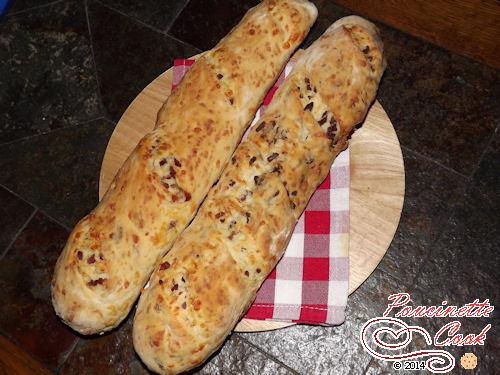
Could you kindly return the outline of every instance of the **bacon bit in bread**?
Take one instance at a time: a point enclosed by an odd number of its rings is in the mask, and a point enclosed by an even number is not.
[[[102,278],[97,278],[99,279],[89,281],[87,284],[88,286],[92,286],[101,285],[107,280]]]
[[[175,284],[171,287],[171,291],[174,292],[174,291],[178,290],[178,284],[177,283]]]
[[[308,91],[311,91],[312,88],[310,83],[310,79],[307,77],[305,77],[304,80],[305,84],[306,82],[306,87]]]
[[[162,285],[164,283],[162,279],[159,280],[159,285]]]
[[[251,165],[255,162],[257,158],[254,156],[249,160],[249,165]]]
[[[337,130],[337,123],[333,115],[330,121],[330,125],[327,130],[327,137],[333,141],[334,141],[336,136]],[[333,146],[333,143],[332,144]]]
[[[187,201],[191,200],[191,195],[190,193],[185,191],[184,193],[185,195],[185,201]]]
[[[95,256],[93,253],[92,256],[87,259],[87,263],[90,264],[96,263],[95,262]]]
[[[175,166],[176,166],[180,168],[182,166],[180,161],[175,158],[174,157],[174,162]]]
[[[256,185],[261,185],[261,184],[264,179],[264,177],[262,176],[254,176],[254,181]]]
[[[320,120],[318,122],[319,125],[324,125],[322,124],[326,123],[328,117],[328,113],[329,112],[325,111],[322,116]]]
[[[235,181],[234,180],[230,180],[229,185],[230,186],[234,186],[235,185]]]
[[[78,251],[77,253],[77,257],[80,261],[81,260],[83,259],[83,255],[82,251]]]
[[[309,103],[304,107],[304,111],[312,111],[314,104],[315,103],[311,102]]]
[[[183,302],[181,306],[183,308],[181,309],[186,309],[187,307],[187,306],[186,302]]]
[[[223,75],[219,73],[218,72],[217,77],[219,80],[223,78]]]
[[[261,273],[261,269],[259,268],[257,268],[256,271],[257,273]]]
[[[263,129],[265,125],[265,121],[261,122],[258,126],[257,125],[256,132],[258,132]]]
[[[279,155],[279,154],[275,152],[273,153],[272,154],[268,156],[267,161],[270,162],[277,158]]]
[[[249,276],[249,272],[247,269],[244,273],[246,277],[247,276],[248,277]]]
[[[169,225],[169,229],[171,229],[175,227],[176,226],[176,222],[177,221],[173,220],[171,221],[170,221]]]
[[[165,270],[171,267],[170,263],[167,261],[165,262],[161,264],[159,269],[161,270]]]
[[[245,212],[246,220],[246,221],[248,225],[251,215],[251,213],[249,212]]]

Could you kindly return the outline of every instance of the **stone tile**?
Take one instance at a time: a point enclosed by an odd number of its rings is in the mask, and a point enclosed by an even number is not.
[[[89,2],[89,13],[93,44],[100,85],[101,98],[108,116],[117,121],[134,98],[154,79],[170,67],[175,58],[187,58],[200,52],[192,47],[148,28],[136,22],[113,11],[97,2]]]
[[[277,374],[281,375],[290,374],[294,373],[277,363],[245,341],[236,334],[231,336],[225,343],[221,349],[204,365],[200,368],[194,371],[195,374],[205,374],[209,375],[218,374],[272,375]]]
[[[0,147],[0,183],[7,187],[46,212],[51,216],[69,226],[73,226],[77,221],[91,210],[98,203],[98,185],[101,162],[111,133],[115,125],[105,120],[97,120],[81,126],[58,130],[51,133],[14,142]]]
[[[369,355],[364,351],[359,342],[359,330],[366,321],[349,316],[343,325],[336,327],[328,327],[297,325],[274,331],[242,334],[246,339],[292,368],[302,374],[345,374],[362,373],[370,359]]]
[[[83,3],[78,1],[64,1],[39,9],[35,9],[7,18],[2,27],[2,34],[0,38],[0,50],[8,51],[8,61],[1,64],[2,79],[0,83],[0,112],[4,115],[0,127],[0,144],[28,136],[45,133],[55,129],[83,122],[99,117],[100,111],[98,100],[98,91],[90,46],[90,40]]]
[[[134,309],[125,322],[121,324],[118,328],[102,336],[83,337],[79,342],[60,370],[60,375],[67,375],[71,374],[80,375],[107,374],[132,374],[137,375],[149,373],[136,354],[133,347],[132,336],[132,328]]]
[[[31,205],[20,199],[10,192],[2,187],[0,187],[0,259],[4,253],[4,252],[14,239],[18,232],[23,226],[35,210]]]
[[[132,0],[102,0],[101,2],[108,6],[132,17],[151,26],[163,31],[168,31],[175,19],[189,0],[174,0],[166,1],[144,0],[139,2]]]
[[[500,303],[500,271],[498,267],[500,260],[500,254],[497,247],[500,242],[500,225],[498,212],[500,212],[500,196],[496,195],[487,195],[474,188],[470,188],[449,225],[445,230],[442,237],[435,245],[417,280],[418,287],[423,290],[438,293],[442,297],[461,303],[470,302],[477,298],[482,300],[489,298],[494,305]]]
[[[386,273],[375,271],[360,288],[348,298],[347,319],[341,326],[329,327],[299,325],[273,331],[239,334],[247,340],[279,360],[286,365],[302,374],[354,374],[363,373],[371,358],[369,354],[364,351],[359,340],[359,333],[361,328],[366,321],[383,313],[386,307],[388,296],[396,292],[407,291],[409,287],[404,285]]]
[[[394,238],[387,252],[380,265],[381,269],[401,279],[412,280],[431,249],[434,242],[443,229],[452,213],[454,207],[462,198],[465,191],[466,179],[461,176],[442,167],[429,160],[403,149],[406,185],[404,206],[399,226]]]
[[[49,368],[53,370],[60,365],[77,340],[77,336],[61,322],[57,318],[53,310],[50,300],[50,284],[55,263],[68,235],[67,231],[39,212],[33,218],[17,238],[11,248],[0,262],[0,298],[2,302],[0,306],[0,333],[11,339]]]
[[[500,118],[500,107],[497,102],[500,95],[500,71],[464,57],[459,56],[390,28],[383,26],[381,32],[385,47],[388,65],[379,90],[378,98],[392,121],[402,144],[419,153],[432,158],[464,175],[471,175]]]
[[[247,10],[258,3],[260,1],[254,0],[239,1],[235,0],[191,0],[183,10],[173,24],[169,33],[177,38],[186,42],[204,51],[212,48],[239,22]]]

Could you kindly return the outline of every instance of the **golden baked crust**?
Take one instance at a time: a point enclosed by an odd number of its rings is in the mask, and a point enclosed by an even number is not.
[[[84,334],[102,332],[118,325],[127,315],[154,267],[191,220],[210,188],[219,176],[266,93],[277,77],[293,51],[304,38],[317,15],[316,8],[306,0],[266,0],[249,11],[238,25],[213,49],[204,54],[193,66],[159,112],[155,130],[145,136],[122,167],[99,205],[76,225],[57,263],[52,284],[52,299],[56,313],[72,328]]]
[[[308,49],[302,54],[291,73],[279,89],[263,117],[252,129],[247,139],[239,145],[215,187],[211,190],[192,223],[179,238],[167,255],[160,261],[139,301],[133,329],[134,347],[150,370],[165,374],[182,372],[200,364],[218,348],[250,305],[259,287],[283,254],[296,222],[314,191],[326,176],[336,155],[346,147],[355,125],[362,122],[374,98],[385,66],[382,43],[374,26],[360,17],[347,17],[336,22]]]

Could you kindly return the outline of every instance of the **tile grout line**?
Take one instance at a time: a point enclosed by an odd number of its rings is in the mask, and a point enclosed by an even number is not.
[[[414,155],[422,158],[437,165],[454,174],[464,178],[468,180],[470,177],[453,169],[453,168],[447,166],[443,164],[439,161],[433,158],[420,153],[406,146],[402,145],[400,145],[401,148]]]
[[[65,0],[56,0],[45,4],[34,6],[29,8],[14,12],[8,12],[5,16],[6,20],[7,19],[12,16],[22,15],[23,14],[31,11],[34,10],[46,7],[60,3],[64,1]]]
[[[480,165],[484,158],[487,152],[494,140],[500,127],[500,121],[498,121],[494,129],[493,130],[491,135],[486,144],[482,153],[475,166],[471,175],[470,181],[467,185],[471,184],[474,176],[475,174],[478,170]],[[470,186],[467,186],[467,190],[468,190]]]
[[[129,20],[149,29],[149,30],[154,31],[175,41],[184,45],[192,48],[197,51],[202,52],[200,49],[171,35],[168,33],[148,24],[141,20],[135,18],[123,12],[104,3],[99,0],[94,0],[102,6],[120,15],[129,19]]]
[[[164,35],[175,41],[191,48],[200,53],[205,51],[197,47],[178,38],[174,36],[169,33],[164,33]],[[208,50],[210,50],[209,48]]]
[[[96,82],[97,90],[97,94],[99,102],[99,109],[102,116],[104,112],[104,105],[102,100],[101,89],[97,66],[93,44],[93,38],[91,28],[89,11],[88,4],[88,0],[84,0],[84,9],[86,20],[89,37],[90,48],[93,65],[94,71],[94,77]]]
[[[185,3],[177,13],[176,15],[172,17],[172,21],[167,26],[165,29],[165,33],[168,34],[168,33],[174,24],[177,19],[187,6],[190,2],[190,0],[186,0]]]
[[[59,225],[64,229],[70,232],[72,231],[73,226],[69,226],[61,221],[50,214],[48,214],[45,210],[40,208],[41,207],[37,207],[38,211],[54,222]]]
[[[61,369],[74,351],[81,340],[81,338],[75,335],[76,340],[74,342],[72,346],[65,354],[62,361],[56,368],[55,374],[59,374]]]
[[[24,141],[42,136],[69,129],[80,126],[86,126],[90,124],[92,122],[104,119],[104,117],[102,114],[98,117],[73,124],[50,130],[50,131],[42,133],[29,135],[24,137],[18,138],[4,143],[0,143],[0,147],[7,146],[9,146],[18,142],[23,141]]]
[[[235,335],[238,339],[249,345],[269,359],[276,363],[285,368],[294,374],[299,375],[299,373],[295,370],[289,366],[265,351],[251,342],[249,341],[238,333],[236,331]]]
[[[19,236],[24,230],[26,228],[37,212],[38,210],[37,208],[32,206],[33,207],[33,211],[29,216],[22,226],[17,230],[13,238],[9,244],[0,256],[0,260],[2,260],[7,254],[12,247]]]
[[[101,1],[103,0],[93,0],[98,3],[102,6],[110,10],[139,24],[151,30],[161,34],[165,35],[165,31],[164,33],[161,29],[159,29],[154,26],[148,24],[143,21],[128,14],[103,2]]]
[[[64,229],[69,231],[72,229],[58,219],[54,218],[53,216],[49,214],[38,206],[27,200],[17,193],[6,186],[2,183],[0,183],[0,187],[1,187],[5,189],[15,196],[23,201],[36,209],[36,211],[41,213],[57,224],[64,228]]]

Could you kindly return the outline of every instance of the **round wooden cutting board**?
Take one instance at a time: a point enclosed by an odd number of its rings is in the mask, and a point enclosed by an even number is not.
[[[398,226],[404,199],[405,178],[402,154],[397,136],[387,115],[379,103],[375,102],[370,110],[362,127],[356,131],[349,146],[351,175],[350,198],[350,256],[349,293],[355,291],[370,275],[384,256]],[[104,157],[100,174],[99,197],[103,196],[118,170],[142,137],[154,127],[158,110],[169,95],[171,90],[172,69],[169,69],[148,85],[129,106],[118,123],[109,141]],[[235,331],[246,332],[277,329],[291,325],[292,323],[244,319],[236,326]]]

